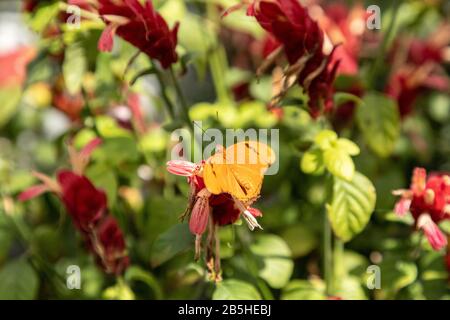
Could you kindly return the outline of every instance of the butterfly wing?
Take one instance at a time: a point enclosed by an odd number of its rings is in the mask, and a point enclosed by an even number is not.
[[[262,184],[264,173],[268,166],[274,162],[275,158],[274,154],[271,148],[264,144],[253,141],[246,141],[232,145],[225,150],[215,154],[205,163],[203,175],[206,186],[211,193],[215,194],[226,193],[230,194],[244,203],[251,203],[259,196]]]

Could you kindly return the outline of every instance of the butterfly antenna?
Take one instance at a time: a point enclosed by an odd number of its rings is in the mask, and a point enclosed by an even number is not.
[[[203,133],[205,135],[211,140],[211,138],[202,127],[198,125],[196,121],[193,121],[193,124],[199,128]]]

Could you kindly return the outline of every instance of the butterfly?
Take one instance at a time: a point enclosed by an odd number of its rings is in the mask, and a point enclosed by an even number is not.
[[[244,141],[232,145],[225,149],[222,147],[203,164],[203,177],[206,188],[213,194],[227,193],[243,203],[248,205],[255,201],[259,196],[262,185],[264,174],[268,167],[275,162],[275,155],[272,149],[264,143],[253,141]]]

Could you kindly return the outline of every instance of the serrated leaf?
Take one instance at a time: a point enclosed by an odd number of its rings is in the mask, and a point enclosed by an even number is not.
[[[348,181],[335,177],[333,188],[333,198],[331,204],[327,205],[328,216],[335,234],[344,241],[348,241],[363,230],[369,221],[372,213],[375,207],[376,199],[376,194],[375,189],[371,181],[359,172],[355,172],[352,180]]]
[[[213,294],[213,300],[260,300],[262,299],[259,293],[255,288],[255,287],[248,283],[240,280],[234,279],[229,279],[217,284],[217,286]]]
[[[84,50],[82,46],[78,43],[74,43],[67,48],[65,52],[65,56],[63,64],[63,75],[65,84],[69,93],[74,95],[80,92],[82,84],[83,77],[86,71],[87,67],[87,62]]]
[[[285,286],[288,282],[293,271],[293,262],[291,259],[291,253],[289,247],[283,239],[275,235],[260,235],[251,246],[250,248],[257,258],[261,259],[263,264],[259,271],[259,276],[267,282],[271,287],[279,289]]]
[[[387,157],[392,153],[400,133],[400,118],[397,103],[392,99],[380,93],[368,93],[363,97],[364,105],[357,107],[356,117],[358,125],[363,134],[366,142],[371,149],[378,155],[382,157]]]
[[[329,172],[334,176],[350,181],[353,177],[355,172],[355,168],[354,163],[352,159],[346,151],[333,147],[325,150],[323,156],[325,165]]]

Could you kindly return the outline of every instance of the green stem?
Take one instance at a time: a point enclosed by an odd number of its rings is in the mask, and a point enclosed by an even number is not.
[[[333,273],[334,281],[333,286],[335,293],[339,293],[342,289],[341,282],[345,275],[344,262],[344,255],[343,257],[344,251],[344,245],[343,241],[336,237],[334,239],[334,250],[333,254],[334,262],[334,275]]]
[[[223,65],[226,64],[226,57],[223,51],[224,51],[223,47],[219,45],[218,47],[214,48],[211,52],[209,56],[209,64],[217,96],[218,102],[226,104],[231,102],[232,100],[228,91],[225,81],[225,72],[223,69]]]
[[[193,130],[193,124],[190,118],[189,113],[189,108],[176,76],[173,67],[171,66],[169,70],[178,98],[179,102],[180,102],[181,108],[185,123],[189,128],[192,132]]]
[[[384,63],[385,55],[390,38],[392,33],[394,29],[395,22],[397,17],[401,1],[393,1],[393,13],[387,30],[383,38],[383,41],[375,61],[372,66],[369,75],[368,83],[369,87],[373,87],[378,75],[378,70],[380,70],[380,66]]]
[[[167,110],[172,121],[175,120],[176,116],[175,115],[174,106],[167,94],[166,85],[163,79],[161,72],[152,62],[152,66],[155,71],[155,74],[160,85],[161,89],[161,96],[165,104]]]
[[[209,54],[209,65],[215,88],[218,102],[224,104],[231,103],[233,100],[231,95],[228,89],[225,81],[225,77],[226,71],[228,67],[228,63],[226,53],[224,47],[220,43],[216,43],[212,49]],[[217,7],[214,3],[207,3],[207,16],[209,21],[220,21],[220,13]]]
[[[323,267],[324,273],[324,278],[326,286],[326,293],[328,296],[333,294],[333,273],[332,240],[332,232],[330,224],[327,215],[326,208],[324,211],[323,235],[323,251],[324,263]]]
[[[334,294],[334,284],[333,277],[334,279],[333,256],[333,250],[332,246],[333,236],[331,227],[329,219],[327,213],[327,205],[332,201],[333,193],[333,179],[331,175],[327,174],[325,178],[326,195],[324,208],[323,209],[323,266],[324,278],[326,286],[326,294],[329,296]]]

